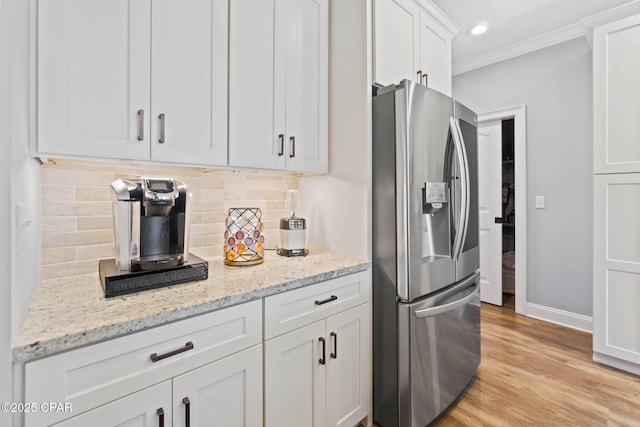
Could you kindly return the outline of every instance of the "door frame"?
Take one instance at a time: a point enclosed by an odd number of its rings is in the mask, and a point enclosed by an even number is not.
[[[515,106],[478,114],[478,125],[484,122],[495,120],[514,119],[514,155],[515,165],[514,169],[516,222],[515,231],[516,266],[515,277],[515,312],[526,316],[527,298],[527,193],[526,151],[526,104]]]

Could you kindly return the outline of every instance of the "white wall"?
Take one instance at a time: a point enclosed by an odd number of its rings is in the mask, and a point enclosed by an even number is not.
[[[11,346],[11,311],[10,307],[11,297],[10,274],[10,240],[3,237],[0,241],[0,402],[12,402]],[[0,0],[0,146],[4,155],[0,155],[0,180],[5,183],[10,181],[11,160],[7,154],[10,149],[10,135],[9,118],[10,102],[9,65],[8,61],[9,55],[9,25],[7,1]],[[8,236],[10,232],[10,211],[6,209],[0,209],[0,236]],[[0,411],[0,425],[10,425],[10,415]]]
[[[302,214],[307,220],[307,243],[363,258],[370,258],[369,225],[369,193],[371,161],[370,144],[370,104],[368,100],[371,86],[369,72],[367,34],[369,29],[367,16],[370,0],[330,0],[329,115],[329,175],[301,178],[299,182]]]
[[[527,111],[527,201],[528,205],[527,264],[527,302],[587,316],[592,316],[592,57],[585,38],[580,38],[499,63],[456,76],[453,81],[453,96],[478,113],[482,113],[526,103]],[[535,195],[546,196],[546,210],[535,209]]]
[[[11,276],[12,290],[11,294],[12,314],[12,337],[16,334],[17,330],[22,322],[23,315],[39,282],[40,260],[40,166],[38,161],[29,156],[29,110],[30,106],[29,99],[29,2],[21,0],[4,0],[10,4],[11,24],[11,64],[10,71],[11,93],[10,118],[11,158],[11,227],[12,255]],[[23,207],[18,211],[17,205]]]

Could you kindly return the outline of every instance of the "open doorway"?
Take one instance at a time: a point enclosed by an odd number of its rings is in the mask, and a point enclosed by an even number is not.
[[[526,316],[526,215],[527,211],[526,194],[526,122],[525,105],[478,115],[479,198],[480,242],[481,297],[483,301],[502,306],[505,296],[515,295],[515,312]]]

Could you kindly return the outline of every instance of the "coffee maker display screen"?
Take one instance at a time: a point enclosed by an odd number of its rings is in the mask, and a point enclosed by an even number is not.
[[[157,180],[147,180],[147,187],[150,191],[154,192],[163,193],[168,193],[174,191],[173,185],[171,181]]]

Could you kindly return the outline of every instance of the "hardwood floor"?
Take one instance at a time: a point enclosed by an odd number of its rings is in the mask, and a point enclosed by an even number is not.
[[[514,314],[513,301],[508,301],[504,307],[498,307],[483,303],[481,311],[482,321],[482,360],[475,381],[449,409],[433,422],[432,426],[640,426],[640,378],[596,363],[592,361],[592,338],[590,334]]]

